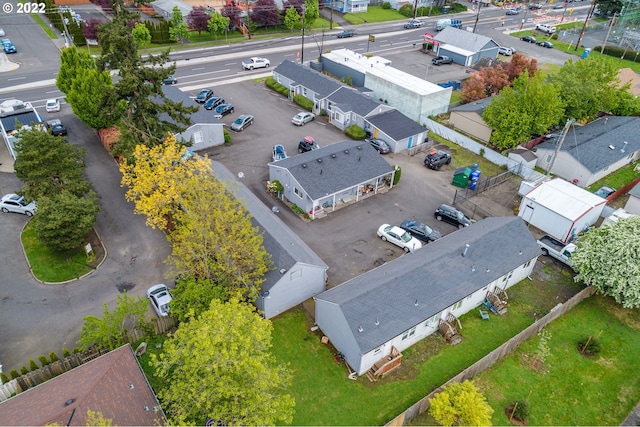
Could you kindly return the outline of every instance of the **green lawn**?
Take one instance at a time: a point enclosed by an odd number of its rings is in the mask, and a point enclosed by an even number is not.
[[[640,176],[640,172],[634,170],[637,165],[637,161],[617,170],[586,188],[593,193],[602,186],[609,186],[618,189],[631,182]]]
[[[84,245],[72,251],[60,252],[54,251],[48,248],[37,239],[34,229],[29,222],[24,229],[21,238],[25,252],[33,273],[36,278],[44,282],[62,282],[78,278],[88,273],[93,270],[99,261],[104,256],[104,252],[96,243],[92,245],[98,256],[94,256],[89,260],[84,251]]]
[[[382,6],[369,6],[366,13],[348,13],[343,16],[345,20],[352,24],[359,24],[368,23],[385,22],[399,20],[407,20],[408,18],[402,15],[394,9],[383,9]]]

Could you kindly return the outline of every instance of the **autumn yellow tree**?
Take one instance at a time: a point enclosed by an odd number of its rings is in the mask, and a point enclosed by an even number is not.
[[[181,201],[186,183],[191,176],[210,172],[210,164],[206,157],[194,156],[189,158],[188,152],[186,147],[177,143],[174,135],[168,135],[163,144],[150,148],[144,145],[138,145],[135,150],[133,160],[128,162],[124,160],[120,167],[122,175],[121,186],[127,186],[126,199],[135,203],[135,213],[146,215],[146,224],[151,227],[166,230],[175,214],[181,207]]]
[[[216,283],[225,285],[230,298],[235,296],[243,300],[254,301],[269,265],[269,256],[263,245],[263,238],[258,228],[253,226],[250,215],[242,202],[233,196],[233,189],[231,185],[218,180],[211,171],[208,173],[194,174],[187,179],[182,196],[182,209],[175,213],[176,228],[171,232],[172,253],[168,261],[175,275],[192,276],[198,279],[211,279]]]

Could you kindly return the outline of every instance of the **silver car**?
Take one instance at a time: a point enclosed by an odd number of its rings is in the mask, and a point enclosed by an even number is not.
[[[0,208],[2,212],[6,213],[10,212],[23,214],[29,216],[33,216],[37,208],[36,202],[34,201],[28,203],[23,199],[25,197],[14,194],[8,194],[4,195],[0,201]]]
[[[251,115],[241,115],[231,124],[230,128],[235,131],[238,132],[244,130],[245,128],[253,123],[254,117]]]
[[[294,116],[291,121],[294,125],[301,126],[314,120],[315,116],[313,113],[307,112],[300,112]]]
[[[147,290],[147,296],[150,300],[151,304],[158,315],[162,317],[167,316],[169,311],[169,304],[172,299],[172,297],[167,287],[163,284],[158,284],[151,287]]]

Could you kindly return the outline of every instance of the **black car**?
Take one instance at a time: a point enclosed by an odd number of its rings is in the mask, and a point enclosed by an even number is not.
[[[216,107],[214,111],[214,117],[219,118],[221,118],[226,115],[234,112],[234,108],[233,105],[229,104],[221,104]]]
[[[207,89],[202,89],[198,94],[195,99],[196,102],[199,103],[203,104],[213,96],[214,94],[213,90]]]
[[[452,159],[450,154],[440,150],[435,150],[426,155],[424,161],[424,165],[431,169],[436,170],[440,169],[441,166],[450,164]]]
[[[54,120],[47,121],[47,126],[53,136],[66,136],[67,134],[67,130],[66,128],[59,119],[52,119]]]
[[[204,104],[204,108],[208,110],[211,110],[215,108],[220,105],[224,104],[226,102],[225,101],[222,97],[213,97],[209,98]]]
[[[435,218],[439,221],[444,221],[461,228],[471,225],[473,221],[466,216],[460,211],[453,207],[448,205],[442,204],[436,210],[434,214]]]
[[[346,38],[353,37],[356,33],[356,31],[352,29],[348,29],[344,30],[338,34],[337,33],[337,38]]]
[[[547,41],[542,41],[535,43],[539,46],[547,48],[553,48],[553,44],[551,42]]]
[[[535,43],[538,41],[532,36],[523,36],[525,37],[521,37],[520,40],[523,41],[530,43]]]
[[[315,142],[314,138],[310,136],[306,136],[299,142],[298,151],[300,153],[302,153],[318,149],[320,148],[318,144]]]
[[[404,230],[408,232],[413,236],[424,242],[428,243],[436,240],[442,237],[441,233],[431,228],[425,224],[421,222],[412,220],[407,220],[402,222],[400,227]]]
[[[171,75],[169,76],[163,80],[163,84],[166,85],[171,85],[176,84],[178,83],[178,79],[175,76]]]
[[[384,140],[373,138],[367,138],[366,141],[370,143],[380,154],[386,154],[390,152],[391,150],[389,145]]]

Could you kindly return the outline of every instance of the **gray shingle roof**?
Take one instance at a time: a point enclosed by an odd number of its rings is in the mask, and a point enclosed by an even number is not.
[[[288,170],[300,184],[308,195],[315,200],[378,177],[391,173],[393,168],[370,144],[360,141],[347,140],[329,145],[324,147],[269,164],[270,167],[280,167]]]
[[[272,256],[273,268],[265,276],[265,281],[261,287],[262,292],[268,290],[281,279],[280,269],[288,270],[297,262],[329,268],[319,256],[308,247],[278,216],[228,170],[225,166],[218,162],[211,161],[212,168],[216,176],[221,180],[232,183],[236,198],[244,200],[246,208],[252,216],[252,223],[259,228],[263,236],[265,249]]]
[[[344,112],[353,112],[362,117],[364,117],[375,110],[381,103],[358,91],[345,86],[339,89],[326,98],[331,102],[339,105]]]
[[[318,94],[319,98],[324,98],[341,87],[343,87],[341,83],[305,66],[297,64],[289,60],[285,60],[275,68],[274,72],[282,75],[294,81],[296,85],[299,85],[307,88]]]
[[[340,306],[362,353],[366,353],[415,326],[516,268],[540,255],[540,249],[521,217],[490,217],[446,236],[413,253],[408,254],[367,272],[316,296],[316,300],[324,300]],[[466,244],[470,245],[466,255],[462,255]],[[358,331],[360,325],[363,329],[362,333]]]
[[[465,111],[476,112],[481,116],[486,108],[493,99],[490,97],[479,100],[461,105],[451,109],[451,111]]]
[[[0,118],[3,126],[6,132],[13,132],[16,128],[16,121],[20,123],[24,126],[29,126],[33,123],[40,123],[41,121],[38,115],[33,111],[29,111],[18,114],[15,114],[8,116]]]
[[[367,117],[367,121],[397,141],[407,138],[425,131],[423,127],[400,112],[396,110],[391,110],[373,116]]]
[[[568,153],[591,172],[597,172],[631,154],[640,150],[640,140],[638,136],[640,132],[640,118],[636,117],[609,116],[600,118],[581,127],[576,126],[571,128],[566,136],[561,150]],[[557,140],[543,142],[538,145],[538,149],[546,149],[555,150]],[[608,147],[612,145],[613,149]]]
[[[189,106],[196,105],[200,106],[198,111],[190,115],[191,120],[191,124],[221,124],[222,122],[218,119],[214,117],[214,113],[205,109],[194,101],[190,95],[171,85],[164,85],[162,86],[165,96],[170,100],[176,102],[181,102],[185,105]],[[161,116],[162,120],[173,121],[165,112]]]
[[[492,43],[497,47],[497,44],[489,37],[474,33],[464,30],[451,27],[446,27],[434,37],[434,40],[444,43],[463,48],[466,50],[473,52],[477,52],[485,48],[487,44]]]

